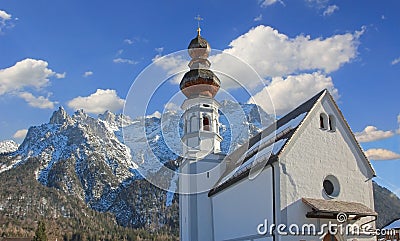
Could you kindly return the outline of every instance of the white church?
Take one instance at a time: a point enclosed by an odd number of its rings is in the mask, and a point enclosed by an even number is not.
[[[210,52],[210,45],[201,35],[198,28],[198,34],[189,44],[188,51],[192,59],[189,64],[190,69],[184,76],[180,84],[180,89],[187,98],[182,105],[183,110],[184,130],[182,140],[185,146],[183,152],[185,156],[180,164],[181,177],[179,183],[180,241],[237,241],[241,240],[296,241],[308,241],[315,240],[334,241],[377,240],[364,231],[374,230],[377,214],[374,209],[372,180],[375,176],[375,172],[330,93],[325,89],[283,117],[228,155],[221,153],[220,144],[222,139],[219,133],[219,104],[214,98],[220,87],[220,80],[209,68],[211,64],[207,59]],[[358,233],[329,228],[329,224],[345,227],[353,225],[360,228]]]

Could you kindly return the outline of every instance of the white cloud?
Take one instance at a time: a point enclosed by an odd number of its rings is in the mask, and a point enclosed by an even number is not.
[[[393,160],[400,159],[400,154],[394,152],[386,149],[381,149],[370,149],[364,152],[369,159],[374,160]]]
[[[323,13],[323,16],[328,16],[332,15],[335,11],[339,10],[339,7],[336,5],[329,5],[325,10]]]
[[[311,7],[313,7],[318,9],[327,8],[325,7],[329,4],[329,0],[305,0],[306,3]]]
[[[391,62],[391,65],[395,65],[399,63],[400,63],[400,57],[399,57],[395,59]]]
[[[261,7],[267,7],[272,5],[276,3],[282,3],[280,4],[284,5],[284,2],[281,0],[261,0],[260,2],[259,0]]]
[[[323,16],[328,16],[332,15],[335,11],[339,10],[339,8],[338,6],[333,4],[331,6],[330,4],[330,0],[305,0],[306,4],[310,7],[315,8],[318,12],[323,11]]]
[[[399,125],[399,129],[396,131],[398,135],[399,134],[400,136],[400,113],[397,118],[398,123]]]
[[[150,41],[147,39],[142,37],[136,36],[137,37],[128,38],[123,40],[124,43],[130,45],[136,44],[139,43],[147,43]]]
[[[124,42],[125,43],[129,45],[131,45],[135,42],[133,40],[129,39],[125,39]]]
[[[163,51],[164,51],[164,47],[157,47],[159,48],[155,48],[155,50],[160,56]]]
[[[3,31],[3,28],[8,27],[13,27],[13,24],[8,24],[8,22],[10,22],[12,15],[3,10],[0,10],[0,35]]]
[[[0,95],[24,89],[30,87],[41,89],[49,84],[49,78],[57,74],[48,68],[48,62],[41,60],[30,59],[28,58],[16,63],[14,66],[12,66],[4,69],[0,69]],[[62,74],[57,77],[62,77]]]
[[[63,74],[59,73],[56,73],[55,76],[57,79],[62,79],[66,77],[66,72],[62,73]]]
[[[69,107],[76,110],[80,109],[84,109],[87,113],[99,114],[103,113],[107,110],[112,112],[116,112],[122,108],[124,104],[125,100],[121,99],[117,94],[116,90],[106,89],[107,90],[97,89],[97,91],[89,96],[83,97],[80,96],[75,98],[68,102]]]
[[[87,77],[93,75],[93,72],[91,71],[86,71],[83,75],[83,77]]]
[[[53,109],[55,104],[59,103],[57,102],[50,101],[47,97],[42,96],[36,97],[32,94],[28,92],[22,92],[18,94],[18,96],[26,101],[30,106],[43,109]]]
[[[256,22],[258,21],[261,21],[263,19],[263,15],[261,14],[259,15],[252,20]]]
[[[131,59],[120,58],[116,58],[112,60],[114,61],[112,62],[117,63],[125,63],[134,65],[138,63],[137,61],[129,60]]]
[[[0,10],[0,18],[3,20],[10,20],[12,16],[12,15],[8,13],[3,10]]]
[[[309,36],[300,35],[294,38],[289,37],[268,26],[259,25],[230,43],[230,48],[224,51],[240,58],[255,68],[262,77],[267,77],[282,76],[305,70],[322,70],[327,73],[333,72],[356,57],[359,43],[358,38],[364,31],[357,31],[354,33],[349,33],[336,35],[324,39],[320,38],[313,39]]]
[[[355,135],[358,141],[361,142],[370,142],[374,141],[388,138],[393,136],[395,134],[391,131],[387,131],[377,130],[379,129],[373,126],[368,126],[361,132],[356,132]]]
[[[274,77],[269,85],[249,100],[249,103],[255,103],[261,106],[268,113],[274,113],[274,109],[277,115],[282,115],[293,109],[317,93],[326,88],[334,97],[338,97],[338,93],[333,84],[331,77],[328,77],[319,72],[315,72],[311,74],[290,75],[286,78],[278,77]],[[272,101],[271,105],[270,99]]]
[[[21,129],[19,130],[18,130],[14,133],[13,138],[20,139],[26,138],[25,137],[28,131],[27,129]]]
[[[188,71],[188,66],[189,60],[185,59],[186,58],[182,55],[183,54],[162,56],[161,54],[157,54],[152,60],[155,65],[161,67],[163,71],[167,72],[165,77],[169,77],[173,76],[171,83],[179,84],[185,72]]]

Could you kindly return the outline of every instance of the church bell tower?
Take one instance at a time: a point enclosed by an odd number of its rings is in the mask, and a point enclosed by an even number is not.
[[[219,104],[214,98],[220,87],[220,81],[216,75],[209,69],[211,64],[208,58],[211,49],[209,44],[200,34],[200,28],[198,28],[197,35],[190,43],[188,47],[188,52],[191,58],[189,65],[190,70],[185,73],[180,84],[180,88],[182,92],[187,98],[182,105],[184,112],[182,119],[184,124],[182,140],[183,148],[183,159],[180,165],[179,194],[180,241],[208,240],[213,240],[212,208],[211,200],[208,196],[208,192],[216,183],[225,169],[223,159],[225,155],[221,153],[221,149],[220,144],[222,140],[219,131]]]
[[[180,84],[180,89],[187,98],[184,102],[182,106],[184,113],[183,117],[184,121],[184,134],[182,139],[184,147],[183,154],[190,157],[197,158],[201,158],[211,153],[220,153],[220,143],[222,139],[219,133],[219,115],[218,110],[220,105],[214,98],[220,87],[220,80],[209,68],[211,64],[208,58],[210,51],[210,45],[200,34],[200,28],[198,28],[198,33],[196,37],[192,39],[188,47],[189,54],[192,59],[188,65],[190,69],[184,76]]]

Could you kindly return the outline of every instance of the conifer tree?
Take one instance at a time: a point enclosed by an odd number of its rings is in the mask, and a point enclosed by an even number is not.
[[[39,221],[37,229],[35,232],[35,235],[33,241],[45,241],[49,240],[47,238],[45,224],[43,221]]]

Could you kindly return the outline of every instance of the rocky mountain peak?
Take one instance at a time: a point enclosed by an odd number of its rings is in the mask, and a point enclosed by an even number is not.
[[[67,123],[68,124],[72,122],[72,120],[71,118],[62,106],[60,106],[58,110],[53,112],[53,114],[50,119],[50,124],[63,124]]]
[[[102,114],[99,114],[98,117],[100,119],[106,121],[110,123],[114,121],[115,121],[116,116],[115,115],[115,114],[108,110],[106,111]]]
[[[89,116],[85,113],[83,109],[81,109],[77,110],[73,115],[72,118],[78,121],[82,121],[86,120]]]

